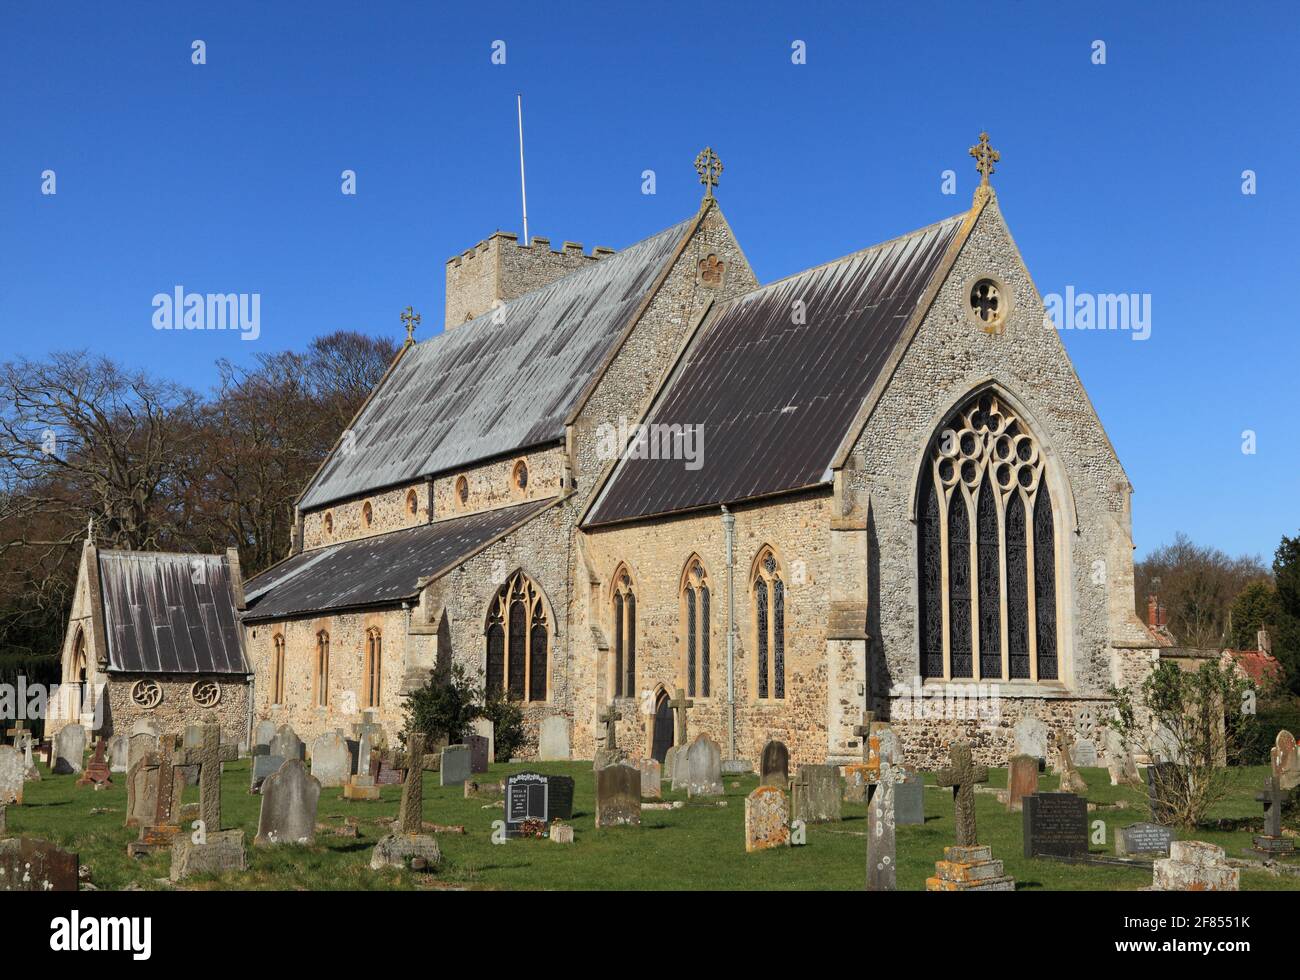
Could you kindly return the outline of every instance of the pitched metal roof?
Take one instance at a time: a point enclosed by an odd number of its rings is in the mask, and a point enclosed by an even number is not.
[[[964,213],[908,235],[796,275],[737,298],[715,314],[695,341],[647,417],[647,423],[703,427],[702,465],[691,471],[682,460],[624,457],[583,523],[593,525],[743,500],[827,482],[831,462],[870,389],[905,332],[906,326],[966,217]],[[795,322],[794,309],[802,301],[805,322]]]
[[[108,670],[130,672],[250,674],[240,645],[239,626],[232,593],[230,565],[224,556],[102,550],[97,553],[108,650]]]
[[[692,222],[691,218],[637,244],[412,347],[400,359],[350,427],[354,438],[328,458],[299,503],[309,508],[562,438],[565,418],[622,333],[628,319],[655,282]]]
[[[245,583],[245,621],[277,619],[327,611],[392,603],[417,595],[420,580],[447,570],[499,535],[522,524],[556,502],[551,498],[441,521],[333,545],[296,555]]]

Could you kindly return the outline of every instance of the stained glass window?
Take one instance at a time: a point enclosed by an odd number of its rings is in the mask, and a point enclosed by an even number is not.
[[[545,701],[547,696],[547,671],[548,635],[541,603],[536,603],[534,608],[529,640],[529,700],[534,701]]]
[[[755,584],[754,590],[756,615],[757,663],[758,698],[765,698],[769,697],[769,674],[768,670],[769,652],[768,605],[768,592],[766,580],[760,577]]]
[[[918,535],[920,631],[920,644],[922,673],[924,677],[940,678],[944,677],[943,658],[943,601],[941,528],[938,496],[931,475],[931,466],[927,464],[924,469],[920,489]]]
[[[948,521],[949,604],[951,677],[968,678],[973,677],[972,651],[970,571],[970,549],[968,508],[963,493],[958,489],[953,492],[950,500]]]
[[[497,592],[489,608],[486,627],[486,690],[493,693],[503,692],[512,700],[545,701],[548,695],[548,669],[549,635],[546,608],[541,593],[530,579],[521,572],[516,572]]]
[[[523,700],[525,695],[525,658],[522,654],[526,649],[526,638],[527,618],[522,593],[512,596],[509,611],[509,639],[511,655],[509,659],[508,669],[509,697],[515,700]]]
[[[488,625],[487,636],[487,655],[486,688],[489,693],[504,693],[505,634],[500,617],[496,619]]]
[[[1027,546],[1024,501],[1018,489],[1008,497],[1005,518],[1009,676],[1014,679],[1026,679],[1030,678],[1028,618]]]
[[[977,505],[977,556],[978,576],[980,677],[1000,677],[1002,673],[1001,631],[1000,530],[994,491],[986,473],[980,488]]]
[[[1052,503],[1045,481],[1039,488],[1034,517],[1034,549],[1035,607],[1037,642],[1037,670],[1040,679],[1058,679],[1056,612],[1054,527]]]
[[[616,591],[614,598],[614,696],[623,696],[624,669],[623,658],[624,626],[624,607],[622,594]]]
[[[710,638],[711,634],[710,625],[710,591],[707,585],[701,585],[699,589],[701,606],[700,661],[700,689],[702,697],[710,697]]]
[[[696,673],[696,590],[688,586],[685,594],[687,617],[686,637],[687,647],[687,657],[688,695],[692,697],[697,694]]]
[[[783,581],[777,577],[773,584],[773,650],[774,698],[785,698],[785,666],[784,647],[785,589]]]
[[[626,696],[632,697],[636,695],[636,603],[635,595],[629,591],[626,602],[626,627],[627,631],[626,652],[626,675],[625,692]]]

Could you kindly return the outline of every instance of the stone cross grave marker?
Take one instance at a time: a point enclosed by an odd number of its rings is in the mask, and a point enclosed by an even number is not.
[[[861,744],[863,763],[869,763],[871,758],[871,726],[874,719],[874,712],[863,710],[861,723],[854,727],[854,734],[861,739]]]
[[[958,846],[974,846],[978,843],[975,812],[975,784],[988,782],[988,767],[973,764],[970,745],[964,742],[954,742],[950,749],[951,766],[936,773],[936,781],[939,786],[951,787],[953,791],[956,832],[956,842]]]
[[[423,766],[426,737],[425,733],[413,732],[408,735],[406,752],[402,755],[401,764],[406,768],[406,778],[404,782],[398,820],[398,831],[407,834],[420,834],[422,830],[423,784]]]
[[[617,750],[617,741],[616,722],[622,719],[622,715],[612,703],[599,719],[605,728],[604,746],[606,750]]]
[[[693,701],[686,699],[683,689],[679,687],[675,691],[674,698],[669,701],[669,706],[674,712],[676,732],[675,745],[679,747],[684,747],[688,745],[688,739],[687,710],[695,705]]]
[[[237,745],[221,743],[221,731],[219,723],[214,715],[208,715],[201,727],[201,745],[182,749],[179,756],[181,765],[197,767],[200,792],[199,812],[205,833],[213,834],[221,829],[221,781],[222,763],[235,761],[238,757]]]
[[[1286,796],[1276,775],[1271,775],[1263,791],[1257,794],[1255,799],[1264,805],[1264,834],[1253,836],[1253,844],[1256,851],[1273,856],[1294,853],[1295,845],[1293,838],[1282,837],[1282,812],[1284,801]]]

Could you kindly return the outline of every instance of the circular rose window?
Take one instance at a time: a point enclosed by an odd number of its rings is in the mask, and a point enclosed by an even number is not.
[[[194,702],[201,707],[213,707],[220,701],[220,688],[218,682],[208,680],[193,683],[191,690],[191,697]]]
[[[138,680],[132,685],[130,693],[133,703],[143,708],[155,708],[162,702],[162,689],[158,682],[150,679]]]

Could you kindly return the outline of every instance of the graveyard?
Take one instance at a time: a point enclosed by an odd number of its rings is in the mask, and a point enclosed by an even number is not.
[[[263,796],[249,791],[253,758],[220,759],[219,834],[243,833],[245,869],[195,873],[181,882],[171,881],[172,848],[129,856],[141,832],[124,824],[128,805],[125,773],[112,773],[112,782],[94,790],[82,773],[56,774],[38,760],[41,779],[25,782],[22,804],[7,806],[5,836],[42,838],[79,855],[83,879],[96,889],[296,890],[555,889],[620,890],[860,890],[864,887],[868,806],[847,792],[837,820],[806,823],[802,843],[746,852],[745,803],[760,783],[758,774],[721,775],[721,796],[693,796],[663,780],[661,798],[646,797],[637,824],[626,813],[612,825],[597,829],[597,774],[589,761],[495,764],[472,776],[471,796],[461,784],[443,786],[440,771],[423,771],[410,812],[422,815],[420,832],[436,841],[437,867],[422,872],[400,867],[372,868],[371,855],[402,813],[402,795],[417,789],[414,780],[377,786],[377,799],[347,799],[341,786],[312,789],[305,764],[291,760],[282,766],[275,779],[300,769],[299,782],[319,794],[309,843],[264,840]],[[1136,890],[1152,886],[1151,861],[1130,866],[1024,857],[1024,816],[998,799],[1007,786],[1007,769],[991,768],[972,794],[979,844],[989,847],[1018,891]],[[572,844],[539,837],[494,835],[494,822],[504,819],[503,802],[493,786],[520,772],[572,778],[572,813],[561,822],[572,827]],[[957,841],[953,794],[935,773],[923,773],[924,824],[896,826],[896,888],[905,891],[923,891],[945,849]],[[1258,788],[1268,780],[1269,766],[1231,770],[1231,791],[1194,834],[1172,833],[1220,846],[1229,858],[1245,859],[1262,824]],[[1111,860],[1117,828],[1148,820],[1146,790],[1112,783],[1105,769],[1083,768],[1089,836],[1096,834],[1095,820],[1105,822],[1105,840],[1089,844],[1089,861]],[[1300,875],[1246,866],[1240,873],[1241,890],[1300,890]],[[183,785],[178,810],[186,829],[203,807],[201,785]],[[1046,771],[1036,780],[1040,795],[1057,790],[1059,777]],[[1300,862],[1292,855],[1276,862],[1300,873]]]

